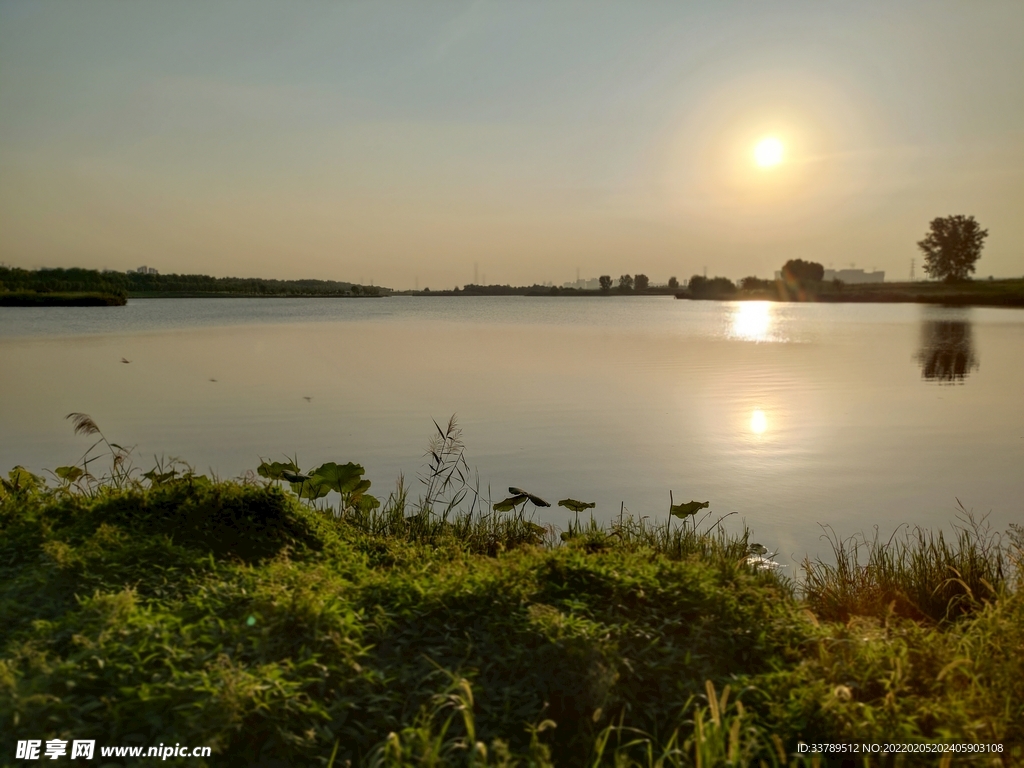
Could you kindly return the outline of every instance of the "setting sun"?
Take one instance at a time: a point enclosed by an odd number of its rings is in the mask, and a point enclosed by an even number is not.
[[[776,137],[767,137],[758,142],[755,148],[754,153],[755,160],[758,166],[763,167],[769,167],[777,165],[782,161],[784,148],[781,142]]]

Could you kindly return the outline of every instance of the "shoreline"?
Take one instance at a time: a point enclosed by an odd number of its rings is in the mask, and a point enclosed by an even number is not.
[[[125,306],[127,299],[124,295],[99,292],[53,292],[47,293],[25,292],[0,293],[0,307],[60,307]]]
[[[821,283],[806,287],[788,285],[781,280],[770,286],[696,295],[685,289],[675,293],[676,299],[724,301],[773,301],[787,303],[914,303],[953,306],[1024,307],[1024,279],[974,280],[963,283],[921,282],[870,283],[858,285]]]
[[[230,292],[183,291],[128,292],[123,294],[100,292],[52,292],[10,291],[0,294],[0,307],[89,307],[124,306],[128,299],[349,299],[404,297],[499,297],[517,296],[530,298],[595,297],[604,298],[673,297],[678,300],[755,302],[843,304],[918,304],[949,307],[979,307],[1017,309],[1024,308],[1024,279],[1015,280],[979,281],[954,285],[942,283],[896,283],[868,284],[856,287],[827,283],[816,285],[810,290],[795,289],[779,281],[773,286],[694,295],[688,288],[680,290],[658,287],[641,292],[586,290],[530,287],[516,288],[498,286],[495,291],[479,290],[418,291],[361,293],[289,293],[269,294]]]
[[[933,295],[903,295],[892,293],[870,293],[846,296],[833,295],[821,296],[811,299],[788,299],[770,295],[746,294],[739,294],[727,296],[693,296],[680,293],[675,298],[693,301],[767,301],[775,303],[798,304],[816,303],[835,304],[849,303],[868,304],[888,304],[903,303],[937,305],[955,307],[971,307],[1024,308],[1024,296]]]
[[[159,299],[192,298],[271,299],[289,298],[298,299],[366,299],[387,298],[389,294],[357,294],[335,293],[305,294],[265,294],[226,292],[183,292],[165,291],[161,292],[128,292],[128,299]]]

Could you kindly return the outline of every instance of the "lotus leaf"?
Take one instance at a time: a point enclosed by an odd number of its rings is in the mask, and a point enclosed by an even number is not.
[[[497,512],[505,512],[510,511],[521,503],[525,503],[529,499],[529,495],[525,493],[521,493],[510,497],[493,505],[493,510]]]
[[[364,491],[357,491],[356,487],[364,483],[368,489],[370,481],[360,480],[365,471],[364,467],[350,462],[344,465],[339,465],[334,462],[328,462],[313,470],[312,475],[320,478],[329,485],[331,489],[340,493],[360,493]]]
[[[321,479],[317,477],[311,477],[297,476],[304,478],[298,482],[292,481],[290,484],[291,488],[299,497],[311,500],[315,500],[324,497],[330,493],[331,487]]]
[[[356,502],[355,505],[360,511],[367,512],[371,511],[380,507],[380,500],[371,495],[361,495]]]
[[[360,497],[371,487],[371,480],[363,479],[356,483],[349,492],[349,495],[354,498]]]
[[[534,505],[538,507],[548,507],[552,506],[542,498],[520,488],[514,487],[509,487],[509,493],[516,495],[526,495]]]
[[[76,466],[63,466],[61,467],[57,467],[54,471],[57,476],[68,483],[74,483],[86,474],[82,469]]]
[[[670,510],[670,515],[685,519],[687,517],[695,515],[699,510],[710,507],[710,502],[704,502],[690,501],[692,502],[675,505],[671,505]]]
[[[286,462],[274,462],[270,463],[263,461],[257,469],[257,473],[261,476],[273,480],[282,480],[284,471],[299,472],[299,467],[292,461]]]
[[[558,505],[576,513],[596,507],[596,503],[590,502],[584,502],[570,498],[559,500]]]
[[[9,471],[7,481],[0,477],[0,487],[11,493],[23,490],[34,490],[40,487],[44,484],[44,479],[33,474],[19,464]]]
[[[175,470],[170,470],[166,472],[160,472],[155,468],[144,474],[143,477],[148,478],[153,485],[162,485],[174,479],[179,473]]]

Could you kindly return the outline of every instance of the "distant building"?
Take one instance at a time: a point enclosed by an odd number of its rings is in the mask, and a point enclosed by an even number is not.
[[[135,273],[140,274],[151,274],[155,275],[159,274],[157,269],[148,267],[144,265],[134,270],[127,270],[127,274],[131,274]]]
[[[838,270],[828,269],[824,269],[824,280],[829,281],[837,279],[848,284],[880,283],[884,282],[885,275],[885,271],[877,271],[867,272],[862,269],[857,269],[851,268]]]
[[[592,278],[590,279],[578,279],[573,282],[566,282],[561,286],[564,288],[572,288],[580,290],[598,290],[600,286],[599,278]]]
[[[839,270],[829,269],[824,269],[823,281],[831,281],[838,279],[844,283],[851,284],[879,283],[884,282],[885,272],[882,270],[866,272],[862,269],[851,268]],[[782,280],[782,272],[776,269],[775,274],[775,280]]]

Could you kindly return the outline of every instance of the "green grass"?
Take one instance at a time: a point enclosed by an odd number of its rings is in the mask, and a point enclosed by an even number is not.
[[[942,530],[937,533],[917,528],[881,542],[877,530],[873,539],[853,537],[844,541],[831,537],[833,557],[830,561],[805,562],[805,592],[809,606],[822,618],[844,621],[858,615],[882,618],[890,614],[925,622],[947,622],[975,612],[982,605],[1006,593],[1011,572],[1010,555],[1020,551],[1021,539],[1019,529],[1011,527],[1011,547],[1003,547],[1000,538],[961,507],[963,516],[960,524],[953,527],[954,543],[948,542]],[[860,564],[861,556],[866,554],[866,563]]]
[[[176,743],[214,747],[210,765],[613,765],[617,766],[802,765],[798,741],[1001,742],[1005,764],[1024,758],[1024,605],[1018,588],[1020,537],[1001,540],[968,525],[950,540],[924,532],[891,542],[836,541],[838,565],[808,563],[805,587],[748,564],[749,532],[730,536],[720,526],[626,518],[608,527],[580,523],[564,539],[521,512],[495,513],[471,495],[453,507],[459,489],[434,486],[433,504],[413,503],[402,484],[379,506],[328,507],[326,499],[305,503],[270,480],[218,482],[163,466],[139,481],[121,461],[113,477],[96,482],[68,473],[56,489],[16,469],[0,490],[0,764],[12,764],[16,739],[95,738],[100,745]]]

